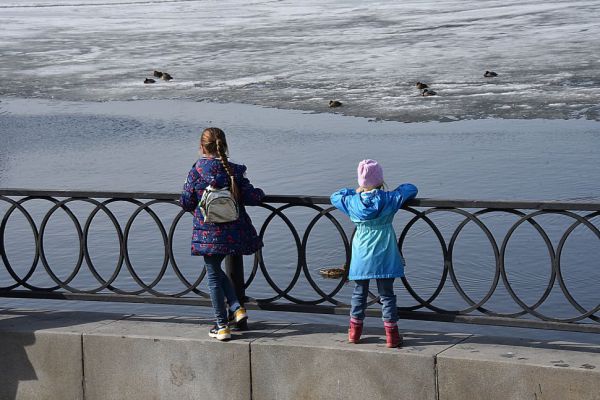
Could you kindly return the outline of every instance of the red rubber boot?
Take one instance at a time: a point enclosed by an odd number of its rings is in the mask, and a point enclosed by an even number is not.
[[[348,333],[348,341],[355,344],[359,342],[362,331],[363,325],[363,321],[353,318],[351,318]]]
[[[386,344],[388,348],[392,348],[401,347],[403,339],[399,332],[398,327],[396,323],[388,322],[384,322],[384,327],[386,335]]]

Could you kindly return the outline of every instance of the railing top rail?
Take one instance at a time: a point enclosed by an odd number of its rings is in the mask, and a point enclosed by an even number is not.
[[[413,207],[467,208],[486,209],[520,209],[545,210],[600,211],[600,202],[549,201],[526,201],[516,200],[512,201],[500,200],[478,200],[418,198],[408,202],[407,205]],[[103,191],[67,190],[37,190],[18,188],[0,188],[0,195],[12,196],[54,197],[95,198],[131,198],[142,199],[175,200],[179,198],[180,193],[156,192],[125,192]],[[328,196],[288,195],[267,195],[264,201],[268,203],[310,204],[329,205],[330,201]]]

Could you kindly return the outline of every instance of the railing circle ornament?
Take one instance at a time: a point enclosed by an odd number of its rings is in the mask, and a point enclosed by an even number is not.
[[[409,207],[406,210],[416,215],[406,225],[401,234],[398,240],[398,246],[401,253],[403,253],[403,244],[408,233],[417,221],[422,220],[432,229],[441,247],[443,263],[443,271],[438,284],[433,294],[426,300],[421,297],[411,286],[406,276],[402,278],[402,282],[409,293],[418,303],[418,305],[401,309],[409,311],[416,310],[425,307],[435,312],[446,313],[451,311],[437,307],[432,304],[434,300],[438,297],[444,287],[448,273],[448,251],[446,243],[440,231],[434,223],[426,216],[436,209],[431,209],[424,212],[418,211]]]
[[[304,273],[310,285],[321,298],[307,304],[318,304],[327,301],[336,305],[346,305],[348,304],[337,300],[333,297],[342,289],[347,280],[351,251],[350,244],[340,223],[330,214],[336,208],[332,207],[325,209],[312,205],[310,207],[319,212],[309,223],[302,238],[301,251],[301,260]],[[312,277],[308,268],[306,252],[307,245],[310,234],[316,224],[322,217],[326,217],[335,227],[343,242],[345,255],[344,266],[345,273],[341,278],[338,283],[330,293],[325,293],[318,285]]]
[[[26,281],[32,276],[35,271],[39,261],[39,253],[38,249],[39,235],[37,227],[29,212],[21,204],[34,198],[32,197],[27,197],[16,201],[4,196],[0,196],[0,201],[11,204],[11,207],[5,212],[0,225],[0,246],[1,248],[0,255],[7,271],[16,283],[11,285],[5,286],[0,285],[0,290],[10,291],[21,286],[30,290],[40,290],[42,289],[31,285]],[[36,251],[32,263],[24,277],[20,278],[13,268],[9,260],[5,250],[5,232],[8,221],[15,209],[19,210],[26,219],[34,235],[34,244]]]

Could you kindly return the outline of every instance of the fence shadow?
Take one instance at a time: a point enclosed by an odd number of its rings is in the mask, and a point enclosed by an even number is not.
[[[35,381],[54,373],[58,375],[74,366],[64,365],[60,359],[53,359],[51,355],[57,353],[57,347],[51,336],[48,340],[48,334],[60,332],[81,332],[97,326],[103,321],[112,322],[117,315],[100,313],[83,313],[60,311],[36,311],[4,310],[0,309],[0,400],[12,400],[18,398],[28,398],[30,392],[32,398],[39,388],[33,390],[22,384],[26,382]],[[42,382],[45,388],[51,387],[54,382]],[[78,352],[82,350],[80,343],[79,346],[69,350]]]

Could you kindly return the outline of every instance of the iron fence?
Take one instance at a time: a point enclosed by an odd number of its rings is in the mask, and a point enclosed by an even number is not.
[[[576,300],[565,282],[561,261],[566,241],[577,227],[585,227],[599,240],[600,232],[593,219],[600,215],[600,203],[565,202],[495,201],[416,199],[408,203],[404,210],[412,215],[398,235],[398,245],[401,251],[415,224],[420,221],[430,228],[439,243],[443,262],[438,284],[432,294],[425,296],[410,284],[410,276],[401,279],[402,284],[415,302],[413,306],[399,308],[400,318],[600,333],[600,304],[586,308]],[[179,268],[173,248],[173,236],[185,213],[180,209],[167,227],[152,208],[159,204],[177,205],[178,193],[141,193],[8,189],[0,189],[0,202],[4,204],[4,212],[0,226],[0,251],[7,282],[0,281],[0,297],[176,304],[210,306],[209,296],[199,288],[205,277],[204,270],[193,280],[188,280]],[[245,289],[251,289],[257,275],[261,274],[275,294],[265,298],[247,298],[246,308],[267,310],[330,314],[348,314],[348,298],[339,295],[347,279],[352,237],[335,216],[328,197],[306,196],[267,196],[261,206],[268,214],[257,230],[263,235],[274,218],[280,218],[291,234],[297,253],[296,267],[292,279],[280,286],[271,277],[261,251],[255,254],[251,272],[244,282]],[[507,246],[515,231],[524,224],[533,227],[546,245],[550,261],[549,281],[538,300],[529,304],[519,296],[508,278],[505,265]],[[454,264],[454,250],[458,237],[467,224],[473,224],[484,234],[493,252],[495,270],[491,284],[484,295],[476,300],[464,289],[456,275]],[[307,264],[307,244],[314,227],[323,217],[333,224],[341,240],[345,256],[344,271],[332,290],[326,290],[313,278]],[[131,261],[129,244],[132,225],[143,212],[155,222],[164,246],[164,259],[156,277],[147,284]],[[49,220],[60,208],[74,224],[77,235],[74,247],[79,251],[76,264],[66,278],[61,278],[47,260],[45,239]],[[99,212],[106,216],[114,229],[119,249],[114,271],[105,279],[97,270],[88,249],[90,227]],[[26,220],[34,238],[35,254],[26,272],[14,268],[6,251],[6,226],[18,213]],[[549,213],[572,219],[555,244],[537,219]],[[516,220],[501,237],[496,237],[481,217],[490,213],[511,214]],[[563,317],[540,311],[541,307],[552,294],[560,295],[563,303],[575,309],[576,315]],[[440,212],[458,215],[462,221],[446,238],[431,217]],[[509,313],[495,310],[489,301],[500,288],[507,292],[518,311]],[[286,213],[297,208],[313,209],[314,214],[301,234]],[[180,288],[176,293],[167,293],[157,288],[169,268],[178,277]],[[291,294],[301,276],[318,297],[314,300],[304,300]],[[440,292],[449,288],[457,292],[467,306],[460,308],[441,303]],[[123,226],[109,207],[117,203],[125,203],[136,207]],[[96,287],[84,289],[73,284],[85,265],[97,283]],[[37,222],[29,207],[33,200],[50,201],[50,207]],[[82,202],[90,204],[93,208],[82,222],[72,211],[72,205]],[[34,273],[44,273],[53,283],[49,286],[37,286],[30,281]],[[135,289],[118,287],[116,278],[127,273],[137,285]],[[368,316],[381,316],[378,306],[367,309]],[[378,298],[371,293],[370,305],[378,302]],[[591,281],[587,283],[600,289],[600,282]]]

